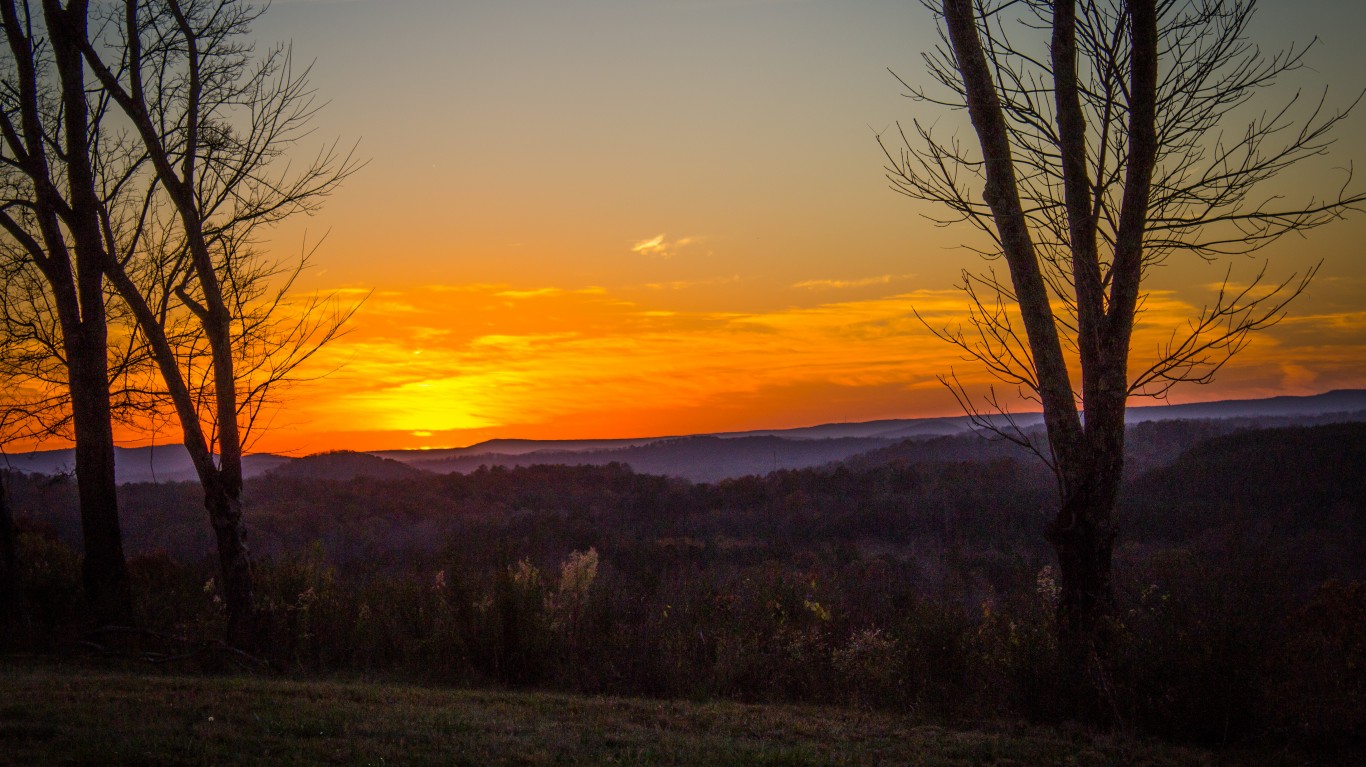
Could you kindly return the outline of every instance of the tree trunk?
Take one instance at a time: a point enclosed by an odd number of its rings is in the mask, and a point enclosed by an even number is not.
[[[242,521],[240,491],[236,491],[219,470],[214,470],[212,480],[205,483],[205,502],[216,537],[224,597],[228,615],[227,640],[232,646],[248,650],[255,649],[257,638],[252,569]]]
[[[1074,522],[1064,528],[1055,523],[1049,536],[1059,562],[1059,594],[1056,616],[1058,644],[1063,675],[1061,686],[1075,706],[1075,714],[1084,721],[1100,725],[1112,724],[1114,719],[1109,685],[1111,652],[1113,640],[1111,567],[1114,532],[1109,520],[1110,509],[1097,505],[1084,509],[1085,501],[1075,501],[1065,506],[1058,516],[1075,515]]]
[[[205,494],[205,505],[216,534],[224,593],[229,615],[228,641],[240,647],[252,648],[256,634],[252,574],[241,518],[242,448],[238,416],[232,325],[233,315],[227,305],[205,229],[208,215],[204,209],[196,163],[202,148],[199,137],[205,120],[200,111],[206,88],[216,87],[204,79],[201,46],[207,33],[195,30],[182,9],[174,2],[164,9],[176,23],[185,55],[184,92],[175,97],[184,99],[183,142],[176,145],[179,159],[174,161],[166,140],[164,124],[159,131],[140,84],[126,91],[87,43],[84,53],[112,99],[119,103],[142,139],[152,167],[174,206],[183,228],[192,274],[202,293],[195,299],[185,290],[175,291],[198,320],[208,342],[212,364],[212,396],[217,419],[217,435],[212,445],[198,422],[199,414],[177,367],[178,362],[156,317],[151,314],[136,287],[124,275],[114,276],[123,267],[111,262],[105,266],[127,302],[134,306],[140,324],[149,339],[176,409]],[[141,69],[146,63],[139,52],[139,3],[128,2],[125,17],[129,61],[124,62],[134,83],[140,83]],[[217,446],[218,465],[214,466],[212,450]],[[253,131],[263,118],[253,117]]]
[[[1059,561],[1060,591],[1057,612],[1058,624],[1064,634],[1094,645],[1113,604],[1111,577],[1112,548],[1115,535],[1112,522],[1113,506],[1098,500],[1089,492],[1077,494],[1065,502],[1049,530],[1049,537]]]
[[[0,647],[16,649],[22,648],[27,644],[30,622],[20,571],[17,538],[7,492],[5,478],[0,475],[0,632],[4,633],[0,641]]]
[[[79,41],[86,28],[86,2],[74,0],[65,10],[53,2],[44,5],[48,41],[60,78],[59,100],[53,103],[49,89],[39,86],[40,65],[31,14],[26,4],[22,16],[14,2],[0,4],[15,82],[15,124],[6,119],[6,162],[29,177],[33,186],[29,209],[37,233],[5,212],[0,217],[4,228],[28,253],[44,276],[60,326],[73,419],[80,512],[84,537],[83,583],[94,623],[129,625],[134,618],[118,519],[107,356],[107,332],[101,263],[104,254],[99,222],[100,206],[87,142],[92,132]],[[48,159],[51,149],[65,150],[58,159],[66,169],[66,182],[59,182]],[[75,251],[74,260],[64,225]],[[61,147],[52,145],[59,136]]]
[[[119,525],[108,365],[107,326],[103,272],[104,243],[99,222],[101,208],[90,151],[90,116],[81,47],[87,28],[87,2],[76,0],[65,9],[46,3],[44,7],[53,54],[60,76],[63,136],[67,152],[65,166],[71,206],[68,224],[73,240],[77,270],[75,277],[79,320],[64,327],[75,439],[75,458],[85,550],[82,571],[84,586],[96,625],[132,625],[133,619],[132,599]]]
[[[122,265],[111,258],[104,264],[109,279],[130,308],[148,342],[181,425],[184,445],[189,453],[204,494],[204,504],[215,532],[224,598],[228,613],[227,642],[243,649],[253,649],[257,638],[251,565],[243,527],[240,496],[242,485],[240,446],[230,452],[227,444],[220,444],[220,451],[238,457],[233,462],[225,461],[222,467],[215,465],[214,455],[197,413],[194,398],[178,365],[178,359],[164,327]]]
[[[1092,408],[1086,431],[1087,443],[1078,466],[1059,465],[1063,493],[1059,512],[1047,531],[1058,560],[1060,588],[1056,614],[1059,646],[1064,675],[1063,688],[1068,691],[1081,719],[1097,724],[1112,724],[1115,718],[1109,684],[1113,629],[1112,553],[1116,534],[1113,517],[1123,472],[1124,411],[1122,406]]]
[[[91,337],[68,340],[66,345],[75,437],[75,463],[84,549],[82,568],[83,587],[95,625],[131,625],[133,621],[131,590],[122,543],[118,511],[103,320],[101,316],[81,325]]]

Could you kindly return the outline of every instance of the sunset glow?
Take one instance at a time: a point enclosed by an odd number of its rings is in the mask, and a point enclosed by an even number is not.
[[[788,427],[824,422],[957,414],[956,405],[937,377],[951,370],[977,391],[991,382],[984,372],[930,333],[927,325],[950,328],[963,320],[963,298],[957,290],[908,290],[890,295],[810,303],[766,311],[738,312],[667,309],[667,296],[656,296],[657,303],[639,303],[602,288],[511,288],[504,285],[432,286],[374,294],[358,311],[353,333],[325,351],[317,363],[338,371],[302,388],[281,417],[290,426],[269,434],[258,449],[312,452],[341,446],[372,449],[459,446],[494,437],[555,438],[609,438]],[[1366,311],[1349,310],[1299,315],[1259,338],[1221,374],[1224,387],[1178,390],[1195,398],[1304,394],[1359,385],[1366,378],[1361,351],[1366,348]],[[1199,308],[1190,299],[1166,290],[1150,295],[1135,344],[1135,364],[1146,359]]]
[[[334,449],[458,447],[491,438],[609,438],[795,427],[827,422],[959,414],[939,377],[952,372],[976,392],[991,382],[984,371],[929,331],[963,323],[967,306],[956,286],[962,268],[981,268],[968,229],[934,227],[923,217],[929,210],[889,191],[876,137],[918,118],[946,126],[963,117],[912,102],[887,68],[914,83],[924,79],[920,53],[936,39],[918,3],[802,0],[382,3],[377,0],[276,0],[258,29],[262,44],[293,40],[295,59],[313,63],[312,82],[328,105],[315,118],[319,140],[355,141],[368,162],[316,216],[291,220],[275,231],[269,249],[288,256],[323,240],[298,288],[357,308],[346,334],[311,360],[303,382],[290,389],[253,450],[302,454]],[[1179,258],[1154,273],[1133,351],[1138,365],[1207,302],[1230,267],[1233,281],[1250,279],[1266,260],[1277,279],[1323,262],[1319,276],[1282,324],[1258,337],[1207,387],[1177,388],[1172,402],[1307,393],[1366,386],[1366,216],[1356,216],[1249,258],[1214,264]],[[1258,42],[1274,49],[1320,37],[1302,86],[1342,106],[1356,97],[1366,62],[1364,3],[1276,0],[1258,18]],[[1292,179],[1333,193],[1353,162],[1366,163],[1366,110],[1357,110],[1318,175]],[[148,435],[125,430],[124,445],[147,444]]]

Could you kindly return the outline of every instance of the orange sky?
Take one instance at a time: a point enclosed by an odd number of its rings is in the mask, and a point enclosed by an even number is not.
[[[359,312],[354,333],[325,351],[318,363],[339,369],[323,380],[302,385],[259,448],[308,452],[344,446],[374,448],[459,446],[494,437],[601,438],[786,427],[827,422],[958,413],[936,375],[952,370],[979,390],[989,379],[928,332],[912,310],[941,327],[961,320],[963,300],[956,290],[916,288],[908,278],[887,275],[865,284],[792,285],[793,304],[769,310],[733,311],[678,308],[668,287],[644,288],[645,296],[594,287],[571,289],[504,285],[422,286],[373,293]],[[1366,311],[1344,307],[1313,314],[1301,312],[1259,338],[1220,375],[1221,385],[1180,389],[1174,400],[1308,393],[1362,385]],[[1136,362],[1182,324],[1196,307],[1173,291],[1151,293],[1135,345]],[[1362,282],[1326,278],[1314,287],[1321,306],[1332,306],[1331,294],[1361,295]],[[825,295],[801,301],[810,291]]]
[[[269,245],[286,254],[327,235],[300,287],[352,303],[366,294],[347,335],[319,354],[312,372],[337,371],[293,389],[254,449],[293,452],[459,446],[494,437],[603,438],[803,426],[824,422],[957,414],[955,402],[935,377],[952,369],[974,387],[988,379],[925,329],[912,310],[941,325],[959,321],[965,304],[953,287],[962,268],[980,265],[961,245],[969,232],[931,227],[921,216],[929,210],[889,191],[876,135],[917,117],[951,127],[957,116],[928,113],[907,98],[887,69],[922,82],[919,54],[934,38],[919,3],[888,0],[481,0],[475,1],[277,0],[259,26],[262,41],[294,40],[296,60],[314,61],[312,81],[329,105],[317,116],[318,139],[356,140],[369,163],[313,218],[288,222]],[[1268,249],[1274,276],[1325,261],[1319,277],[1282,325],[1261,336],[1208,387],[1177,389],[1173,401],[1311,393],[1366,383],[1366,215]],[[1347,104],[1362,87],[1366,4],[1336,0],[1267,0],[1254,32],[1268,48],[1323,38],[1300,84],[1315,92],[1327,83],[1330,104]],[[1205,301],[1229,266],[1177,261],[1157,271],[1135,349],[1136,362]],[[1366,113],[1349,120],[1332,158],[1286,184],[1337,184],[1352,161],[1366,161]],[[1251,278],[1262,261],[1233,262],[1234,280]]]

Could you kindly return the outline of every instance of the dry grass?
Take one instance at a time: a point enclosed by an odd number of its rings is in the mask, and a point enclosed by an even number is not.
[[[27,662],[0,664],[0,765],[586,765],[1044,765],[1213,765],[1221,762],[1208,752],[1125,738],[1026,728],[962,731],[918,724],[900,716],[844,709],[594,698],[552,694],[449,690],[373,683],[298,681],[259,678],[162,676]]]

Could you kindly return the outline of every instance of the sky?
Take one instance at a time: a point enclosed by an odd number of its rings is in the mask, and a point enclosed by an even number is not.
[[[926,83],[921,55],[936,40],[928,12],[911,0],[276,0],[257,26],[260,44],[291,43],[296,62],[312,62],[311,80],[326,106],[316,118],[316,142],[354,143],[367,163],[312,217],[290,221],[274,232],[267,247],[282,255],[319,245],[299,288],[360,304],[345,336],[320,352],[311,371],[324,377],[294,386],[253,449],[280,452],[461,446],[496,437],[555,439],[625,437],[793,427],[829,422],[959,414],[957,403],[937,378],[951,370],[977,389],[988,379],[931,334],[915,313],[940,327],[964,316],[958,274],[981,263],[962,245],[972,233],[929,225],[930,208],[890,191],[877,137],[914,118],[951,128],[960,117],[915,103],[894,76]],[[1366,216],[1357,216],[1247,258],[1212,266],[1182,258],[1155,273],[1135,347],[1136,360],[1207,300],[1226,270],[1245,281],[1267,260],[1275,277],[1324,261],[1318,277],[1284,323],[1256,338],[1211,386],[1176,389],[1172,401],[1303,394],[1366,384]],[[1320,38],[1301,83],[1311,93],[1327,85],[1329,105],[1348,105],[1366,84],[1366,5],[1352,0],[1265,0],[1253,33],[1268,51]],[[1335,186],[1351,164],[1366,165],[1366,109],[1347,121],[1331,157],[1285,183]]]

